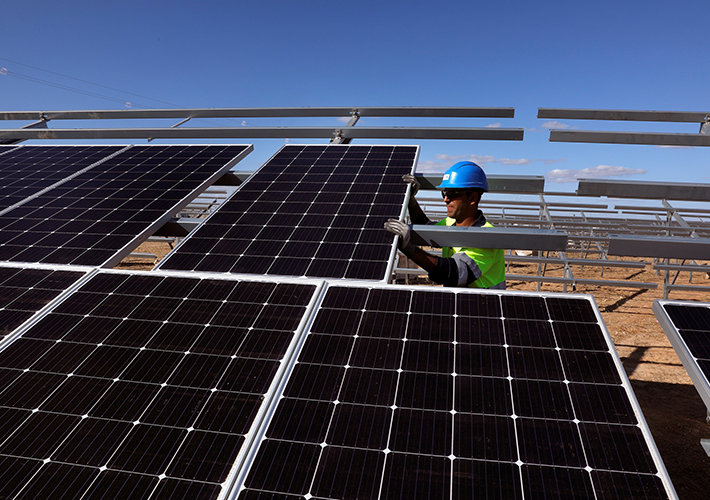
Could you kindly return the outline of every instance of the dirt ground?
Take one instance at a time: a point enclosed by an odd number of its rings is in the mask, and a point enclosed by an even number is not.
[[[707,410],[675,352],[651,310],[653,300],[663,298],[663,275],[652,270],[650,265],[643,269],[605,268],[603,279],[659,283],[659,288],[650,290],[580,285],[575,292],[593,295],[628,375],[637,398],[680,500],[702,500],[710,498],[710,460],[699,443],[701,439],[710,439],[710,425],[706,422]],[[149,269],[170,250],[169,244],[161,243],[145,243],[135,251],[153,254],[157,257],[126,258],[119,267],[127,269]],[[710,302],[710,279],[702,273],[693,273],[692,285],[708,285],[708,292],[671,291],[669,299]],[[576,278],[602,279],[599,268],[574,266],[572,270]],[[536,265],[510,265],[507,273],[517,275],[536,275]],[[533,291],[537,290],[537,283],[508,280],[507,289]],[[562,284],[542,284],[541,292],[562,292]],[[562,266],[547,267],[546,275],[562,276]],[[689,284],[688,273],[682,273],[675,283]]]

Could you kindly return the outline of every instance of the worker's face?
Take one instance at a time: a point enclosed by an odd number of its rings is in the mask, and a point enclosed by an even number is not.
[[[478,192],[450,189],[442,191],[442,195],[447,208],[447,216],[458,220],[462,220],[471,215],[471,210],[476,209],[477,211],[478,196]]]

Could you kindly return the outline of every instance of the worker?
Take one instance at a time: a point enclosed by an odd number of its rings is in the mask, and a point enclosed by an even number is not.
[[[498,289],[505,289],[505,266],[503,250],[461,247],[443,247],[441,258],[428,253],[412,244],[410,240],[410,227],[404,222],[397,219],[389,219],[385,224],[385,229],[399,236],[399,249],[414,262],[428,272],[431,280],[444,286]],[[442,195],[447,208],[447,217],[436,225],[457,226],[492,227],[478,207],[482,193],[488,191],[487,177],[481,167],[470,161],[463,161],[455,164],[445,172],[442,182],[437,188],[442,190]],[[420,186],[413,174],[405,174],[402,179],[411,185],[411,191],[408,209],[412,224],[435,224],[424,214],[415,197]]]

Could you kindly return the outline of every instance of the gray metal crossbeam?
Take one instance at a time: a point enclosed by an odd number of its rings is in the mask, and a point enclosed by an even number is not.
[[[294,107],[272,108],[193,108],[171,109],[119,110],[67,110],[45,111],[12,111],[0,113],[0,120],[35,120],[39,118],[53,120],[69,119],[73,120],[90,119],[171,119],[194,118],[258,118],[281,117],[340,117],[352,115],[363,117],[443,117],[466,118],[514,118],[514,107],[410,107]]]
[[[532,193],[542,193],[544,190],[545,177],[540,176],[491,175],[487,177],[490,192]],[[442,183],[443,174],[416,173],[415,175],[420,183],[422,189],[427,189],[432,190]]]
[[[52,129],[44,130],[22,129],[0,129],[0,139],[41,139],[45,140],[58,139],[216,139],[271,138],[331,139],[335,138],[362,139],[419,139],[462,140],[508,140],[519,141],[523,140],[523,129],[448,127],[344,127],[340,128],[328,127],[200,127],[182,128],[160,127],[158,128],[118,128]]]
[[[710,184],[658,182],[625,181],[590,179],[579,179],[577,195],[582,196],[604,196],[616,198],[665,199],[692,201],[710,201]]]
[[[596,120],[652,121],[657,122],[677,122],[700,123],[706,120],[710,112],[689,112],[655,111],[613,110],[577,109],[549,108],[538,108],[538,113],[537,117],[543,119],[573,119]]]
[[[416,245],[438,247],[463,247],[538,250],[549,250],[560,251],[565,250],[567,243],[567,235],[561,231],[549,230],[514,228],[489,228],[454,226],[422,225],[412,225],[411,241]]]
[[[40,120],[20,128],[23,129],[47,129],[47,120],[41,118]],[[13,145],[22,142],[22,139],[0,139],[0,145]]]
[[[655,145],[680,146],[710,146],[710,135],[673,133],[616,132],[575,130],[551,130],[549,140],[551,142],[597,143],[616,144]]]
[[[617,288],[621,287],[626,288],[655,289],[659,286],[657,283],[646,282],[624,281],[586,279],[582,279],[563,277],[541,276],[521,275],[512,275],[506,274],[506,280],[513,281],[545,282],[561,284],[563,285],[570,284],[575,284],[599,286],[609,286]]]
[[[666,258],[710,260],[710,238],[689,238],[667,237],[623,236],[611,236],[609,240],[608,255],[625,256]]]
[[[562,264],[566,262],[570,265],[606,267],[631,268],[644,269],[650,262],[638,261],[628,261],[601,259],[581,259],[567,258],[565,262],[562,258],[546,257],[518,256],[505,254],[505,258],[506,262],[530,263],[539,263]]]

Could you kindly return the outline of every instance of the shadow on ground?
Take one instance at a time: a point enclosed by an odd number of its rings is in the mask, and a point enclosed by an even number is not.
[[[700,443],[701,439],[710,438],[710,424],[706,423],[707,410],[693,385],[676,384],[631,380],[632,386],[680,500],[704,500],[710,498],[710,459],[705,453]],[[678,447],[679,442],[689,443],[684,447]]]

